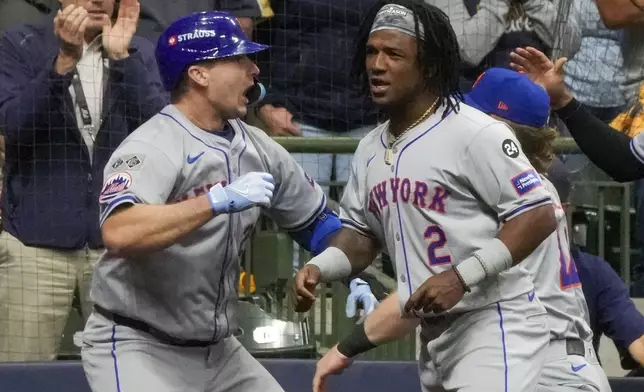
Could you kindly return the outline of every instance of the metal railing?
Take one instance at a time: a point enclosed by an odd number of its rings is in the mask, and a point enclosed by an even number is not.
[[[310,330],[310,334],[316,344],[318,353],[323,353],[347,333],[357,320],[346,318],[345,311],[348,289],[342,282],[320,286],[315,307],[306,314],[294,313],[290,293],[294,268],[292,263],[294,256],[293,241],[270,222],[262,220],[242,258],[242,268],[249,273],[244,278],[245,295],[263,295],[265,299],[263,309],[278,319],[290,321],[299,321],[306,317]],[[573,194],[581,188],[592,188],[597,195],[595,205],[573,205],[569,212],[569,218],[575,213],[584,213],[591,223],[571,225],[571,236],[584,237],[591,252],[609,259],[617,255],[622,278],[629,285],[630,279],[631,240],[630,234],[631,220],[634,212],[631,206],[632,185],[603,181],[582,181],[573,183]],[[277,137],[276,140],[290,152],[307,153],[353,153],[360,140],[349,138],[313,138]],[[414,360],[417,351],[415,335],[404,339],[379,347],[363,356],[365,360]],[[579,151],[573,140],[569,138],[559,138],[556,143],[557,153],[574,153]],[[614,215],[619,215],[618,245],[614,246],[616,241],[610,239],[614,232]],[[396,281],[385,276],[381,281],[390,292],[396,289]],[[257,285],[257,293],[249,293],[251,273]],[[302,266],[310,256],[302,250],[299,254],[299,262]],[[344,185],[334,181],[324,185],[335,187]]]
[[[615,249],[607,247],[607,211],[620,214],[619,233],[620,244],[617,250],[620,260],[620,272],[627,285],[630,284],[630,265],[631,251],[630,232],[632,211],[631,206],[631,184],[621,184],[604,181],[582,181],[573,183],[573,189],[584,187],[592,187],[597,193],[597,206],[582,205],[573,207],[569,212],[580,211],[596,219],[596,224],[589,226],[596,231],[590,238],[597,238],[596,254],[605,258],[609,250],[615,254]],[[307,314],[313,330],[312,334],[319,345],[322,352],[337,342],[351,327],[356,322],[346,318],[344,312],[348,290],[343,284],[336,283],[321,288],[315,308]],[[358,139],[340,137],[334,138],[315,138],[277,137],[273,138],[289,151],[296,153],[353,153],[359,144]],[[373,360],[408,360],[416,358],[416,336],[412,336],[377,349],[366,356]],[[578,153],[579,149],[572,138],[560,138],[555,143],[556,153]],[[293,313],[288,294],[282,300],[282,304],[279,308],[285,311],[278,316],[289,320],[298,320],[303,316]],[[617,205],[607,203],[606,193],[614,189],[620,193],[621,203]],[[579,235],[580,225],[573,225],[570,218],[571,231]],[[392,278],[388,283],[395,290],[395,282]],[[339,186],[337,182],[320,185]],[[588,234],[588,226],[583,230]],[[252,268],[249,263],[246,268]]]

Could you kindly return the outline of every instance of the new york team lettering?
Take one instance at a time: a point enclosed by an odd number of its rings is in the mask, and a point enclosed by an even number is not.
[[[445,213],[446,209],[446,202],[450,194],[449,191],[440,186],[431,186],[425,182],[417,181],[412,181],[407,178],[400,178],[396,177],[379,183],[374,186],[369,193],[368,210],[378,216],[383,209],[388,207],[390,203],[410,203],[416,207],[431,210],[440,213]]]
[[[207,193],[211,187],[219,183],[224,187],[228,184],[226,180],[216,182],[207,184],[203,184],[196,187],[192,189],[186,193],[174,199],[171,203],[176,203],[180,202],[200,196]]]

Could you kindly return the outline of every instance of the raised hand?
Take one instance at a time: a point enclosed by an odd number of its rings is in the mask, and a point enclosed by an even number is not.
[[[77,61],[81,58],[83,51],[84,35],[89,20],[87,11],[82,7],[71,4],[61,10],[58,11],[54,19],[54,32],[60,41],[60,52],[56,64],[56,71],[61,74],[68,72],[74,68]]]
[[[530,47],[518,48],[510,54],[511,63],[510,67],[519,72],[526,74],[531,80],[545,88],[549,95],[551,100],[551,106],[555,109],[561,108],[570,102],[573,98],[572,94],[565,85],[564,80],[564,72],[563,67],[567,60],[565,57],[559,59],[554,63],[542,52],[535,48]]]
[[[140,3],[136,0],[121,0],[116,22],[112,25],[111,21],[107,20],[103,27],[102,38],[103,47],[110,58],[116,60],[125,58],[129,56],[128,48],[136,31],[140,12]]]

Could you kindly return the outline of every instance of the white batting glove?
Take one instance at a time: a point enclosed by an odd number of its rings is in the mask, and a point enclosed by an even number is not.
[[[270,173],[260,172],[250,172],[238,178],[224,188],[220,183],[210,188],[208,197],[213,209],[216,214],[239,212],[257,206],[269,207],[273,195],[274,185],[274,178]]]
[[[356,316],[358,303],[362,304],[364,316],[368,315],[374,311],[379,302],[373,294],[369,285],[367,282],[359,278],[355,278],[350,283],[350,293],[347,299],[346,308],[346,315],[348,318],[352,318]]]

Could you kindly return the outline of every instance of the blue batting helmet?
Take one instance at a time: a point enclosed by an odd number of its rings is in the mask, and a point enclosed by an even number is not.
[[[251,54],[267,49],[268,46],[249,41],[236,18],[228,13],[220,11],[205,11],[191,14],[181,18],[172,23],[161,35],[156,45],[156,57],[161,76],[166,90],[173,90],[179,82],[182,74],[188,66],[197,62],[239,55]]]

